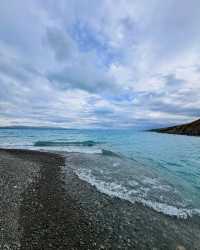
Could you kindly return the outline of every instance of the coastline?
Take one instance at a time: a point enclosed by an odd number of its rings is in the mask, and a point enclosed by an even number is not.
[[[200,218],[179,219],[162,214],[137,203],[133,204],[127,201],[101,193],[93,186],[79,178],[67,164],[67,160],[62,155],[44,152],[24,150],[6,149],[0,149],[0,171],[1,185],[0,189],[2,202],[3,206],[1,206],[0,211],[2,225],[1,230],[0,247],[11,247],[6,249],[101,249],[177,249],[181,250],[186,249],[200,249]]]
[[[196,136],[196,137],[200,136],[200,119],[199,119],[192,122],[180,125],[173,126],[162,128],[152,129],[148,131],[151,132],[164,133],[169,134],[181,135],[192,136]]]

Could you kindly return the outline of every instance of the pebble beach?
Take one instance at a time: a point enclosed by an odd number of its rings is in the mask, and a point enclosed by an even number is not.
[[[138,203],[133,204],[120,198],[109,196],[98,191],[95,187],[84,181],[79,179],[72,168],[67,164],[67,157],[58,154],[27,150],[5,149],[0,149],[0,225],[1,229],[0,236],[0,249],[65,249],[69,250],[88,249],[153,249],[151,250],[169,249],[182,250],[187,249],[196,250],[200,249],[200,222],[199,217],[195,217],[184,219],[180,219],[157,212]]]

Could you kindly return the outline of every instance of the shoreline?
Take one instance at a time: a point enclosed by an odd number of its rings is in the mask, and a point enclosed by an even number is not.
[[[67,160],[62,155],[52,153],[28,150],[6,149],[0,149],[0,159],[1,197],[3,206],[0,208],[2,225],[1,230],[0,246],[9,247],[13,249],[101,249],[187,249],[200,249],[200,220],[196,218],[180,219],[162,214],[137,203],[133,204],[128,201],[115,197],[111,197],[98,191],[95,187],[80,179],[67,164]]]

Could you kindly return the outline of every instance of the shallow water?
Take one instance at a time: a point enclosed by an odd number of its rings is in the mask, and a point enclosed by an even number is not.
[[[193,213],[200,208],[200,138],[193,137],[152,133],[150,132],[139,132],[131,130],[79,130],[57,129],[0,129],[0,147],[48,150],[55,150],[69,152],[85,152],[91,154],[85,158],[81,155],[82,159],[76,170],[78,175],[83,179],[97,186],[103,192],[133,201],[139,201],[160,211],[170,214],[185,215],[185,210],[189,213]],[[103,155],[101,155],[102,149],[106,150]],[[111,154],[109,151],[113,152],[116,154]]]

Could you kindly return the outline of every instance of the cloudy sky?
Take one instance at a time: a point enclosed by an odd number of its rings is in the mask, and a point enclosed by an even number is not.
[[[200,0],[194,0],[100,0],[0,0],[0,126],[15,125],[52,126],[75,128],[134,127],[154,126],[184,122],[199,118],[200,112]]]

